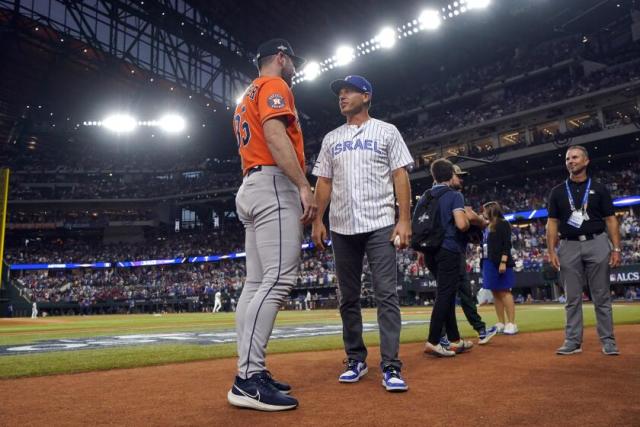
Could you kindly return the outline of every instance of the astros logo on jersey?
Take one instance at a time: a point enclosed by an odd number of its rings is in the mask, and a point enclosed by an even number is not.
[[[286,132],[292,143],[301,166],[304,170],[304,155],[302,134],[295,105],[291,91],[283,79],[278,77],[267,77],[263,76],[254,80],[246,91],[241,101],[236,107],[233,119],[233,128],[236,135],[239,151],[242,161],[243,173],[247,174],[250,168],[260,165],[275,165],[276,163],[272,156],[264,135],[263,126],[266,121],[272,118],[280,117],[286,120]]]
[[[280,109],[285,107],[285,101],[283,97],[279,94],[277,93],[273,93],[275,94],[270,95],[267,100],[270,107],[274,109]]]

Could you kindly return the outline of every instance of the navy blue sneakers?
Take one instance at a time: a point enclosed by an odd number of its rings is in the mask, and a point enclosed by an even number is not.
[[[268,372],[264,371],[256,374],[247,379],[243,379],[237,376],[233,385],[227,396],[229,403],[235,406],[265,411],[282,411],[296,408],[299,402],[294,398],[283,393],[274,386],[273,380]]]
[[[277,380],[273,378],[272,374],[267,370],[265,371],[271,382],[273,386],[281,392],[285,394],[289,394],[290,393],[292,389],[290,385],[286,383]]]

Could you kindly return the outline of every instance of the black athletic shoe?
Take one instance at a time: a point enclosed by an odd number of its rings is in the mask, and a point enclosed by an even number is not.
[[[273,378],[272,374],[267,370],[268,371],[265,371],[271,382],[274,387],[281,392],[285,394],[289,394],[291,392],[292,388],[289,384],[279,381]]]
[[[235,406],[264,411],[281,411],[297,408],[298,402],[296,399],[281,392],[272,384],[272,380],[266,372],[260,372],[245,380],[237,376],[233,385],[227,396],[229,403]]]

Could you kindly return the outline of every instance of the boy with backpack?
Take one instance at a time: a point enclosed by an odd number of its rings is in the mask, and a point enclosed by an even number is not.
[[[431,317],[429,333],[424,352],[439,357],[449,357],[469,349],[473,346],[472,342],[461,339],[458,329],[455,314],[455,298],[458,288],[464,277],[464,272],[459,268],[465,255],[466,239],[463,233],[469,229],[471,220],[477,220],[477,215],[470,210],[465,209],[463,195],[453,189],[460,187],[459,177],[454,173],[454,165],[446,159],[438,159],[431,164],[431,174],[434,180],[434,186],[419,200],[414,213],[412,247],[424,254],[427,267],[436,278],[437,286],[437,294]],[[450,344],[448,348],[443,347],[440,342],[443,326],[446,331]]]

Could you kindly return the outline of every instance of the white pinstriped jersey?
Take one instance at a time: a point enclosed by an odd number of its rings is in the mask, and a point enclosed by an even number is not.
[[[315,176],[332,179],[331,207],[329,217],[331,230],[339,234],[350,235],[374,231],[395,224],[395,202],[392,171],[402,167],[410,167],[413,163],[413,159],[399,131],[394,125],[372,118],[359,126],[345,124],[330,132],[324,138],[321,150],[313,170]]]

